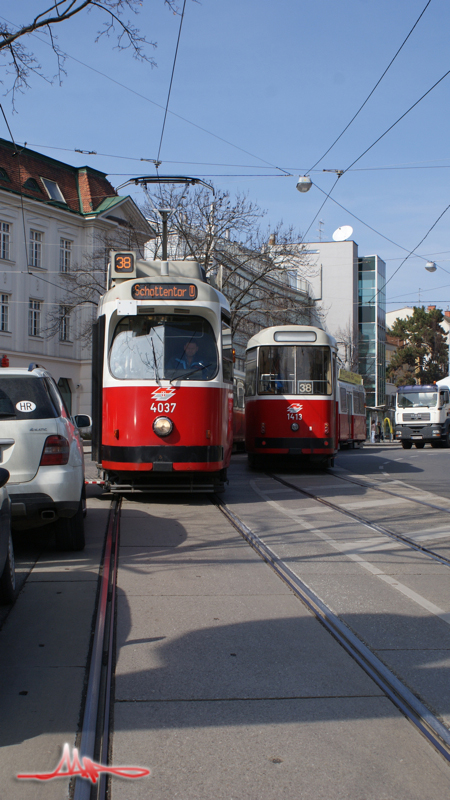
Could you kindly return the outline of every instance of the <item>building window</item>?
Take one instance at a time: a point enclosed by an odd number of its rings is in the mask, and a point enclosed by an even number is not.
[[[60,306],[60,341],[70,341],[70,311],[69,307],[65,306]]]
[[[10,228],[10,224],[5,222],[0,222],[0,257],[6,260],[10,260],[10,236],[11,232]]]
[[[29,266],[36,268],[42,268],[42,251],[43,235],[41,231],[30,230],[29,255]]]
[[[31,177],[27,179],[23,185],[23,188],[28,190],[42,194],[42,191],[39,185],[35,179]]]
[[[57,183],[49,179],[40,177],[50,198],[55,201],[65,203],[65,199]]]
[[[40,336],[41,320],[41,301],[30,299],[29,302],[28,327],[28,332],[29,336]]]
[[[69,273],[71,268],[72,245],[72,241],[61,238],[60,241],[60,273]]]
[[[9,331],[9,294],[0,294],[0,331],[5,332]]]

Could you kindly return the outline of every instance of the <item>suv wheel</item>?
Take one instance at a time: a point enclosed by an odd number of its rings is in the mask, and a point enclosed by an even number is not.
[[[55,524],[55,528],[56,548],[65,551],[80,551],[84,549],[85,545],[84,524],[83,505],[83,501],[81,498],[75,515],[70,518],[59,518]]]
[[[11,534],[10,532],[9,537],[7,556],[3,572],[0,578],[0,602],[5,603],[11,603],[14,601],[16,589],[15,568],[14,554]]]

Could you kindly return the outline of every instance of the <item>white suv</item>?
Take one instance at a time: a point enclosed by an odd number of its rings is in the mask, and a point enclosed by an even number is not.
[[[83,415],[73,418],[69,414],[54,380],[46,370],[31,364],[28,369],[0,368],[0,464],[10,472],[8,491],[11,500],[12,528],[19,530],[53,523],[57,548],[65,550],[82,550],[85,544],[84,533],[85,494],[83,449],[78,428],[90,426],[90,417]]]

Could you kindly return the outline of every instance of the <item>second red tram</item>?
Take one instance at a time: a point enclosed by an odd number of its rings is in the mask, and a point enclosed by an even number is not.
[[[249,340],[246,352],[246,447],[251,465],[260,456],[269,454],[295,456],[323,467],[331,466],[338,448],[337,429],[337,412],[336,343],[333,337],[317,327],[298,325],[273,326],[261,331]]]
[[[233,435],[233,361],[229,304],[222,294],[206,282],[202,267],[194,261],[140,261],[133,252],[112,253],[110,287],[100,302],[97,322],[94,327],[93,374],[93,457],[97,460],[102,477],[112,491],[217,491],[223,489],[231,454]]]

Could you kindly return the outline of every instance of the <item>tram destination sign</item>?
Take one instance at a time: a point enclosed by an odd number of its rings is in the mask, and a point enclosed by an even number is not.
[[[198,293],[196,284],[156,283],[133,283],[131,290],[132,298],[138,300],[165,300],[192,301],[196,299]]]

